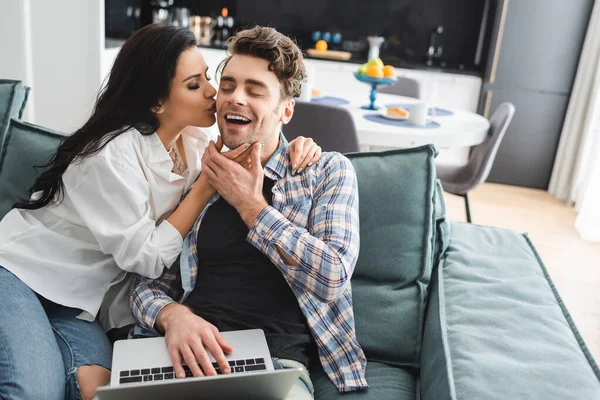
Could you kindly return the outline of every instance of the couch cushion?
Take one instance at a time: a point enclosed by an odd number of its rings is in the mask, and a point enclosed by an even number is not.
[[[29,190],[43,169],[37,169],[33,167],[46,164],[55,151],[64,135],[60,133],[37,126],[12,119],[9,123],[4,145],[0,155],[0,220],[9,211],[14,203],[20,199],[29,198]]]
[[[344,394],[339,393],[335,386],[319,366],[310,370],[310,375],[315,391],[315,400],[350,400],[354,399],[367,400],[382,400],[386,399],[403,400],[411,400],[416,399],[417,383],[416,377],[417,375],[416,371],[410,367],[397,367],[375,362],[369,362],[366,369],[366,379],[371,387],[366,391],[344,393]]]
[[[506,230],[453,222],[451,240],[442,266],[436,270],[432,281],[422,354],[421,391],[423,400],[458,399],[600,399],[600,372],[557,292],[546,270],[528,237]]]
[[[434,256],[435,196],[435,150],[431,145],[423,147],[377,153],[365,153],[347,154],[356,169],[359,190],[361,243],[360,252],[352,282],[357,337],[369,361],[378,361],[392,364],[418,366],[419,360],[425,300]]]
[[[22,116],[29,92],[29,88],[25,86],[19,81],[0,79],[0,153],[1,151],[8,126],[11,118],[20,119]]]

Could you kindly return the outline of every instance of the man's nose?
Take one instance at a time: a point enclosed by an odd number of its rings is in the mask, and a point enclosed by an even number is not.
[[[239,88],[236,88],[231,94],[228,99],[229,104],[241,105],[245,105],[246,103],[246,96],[243,90]]]

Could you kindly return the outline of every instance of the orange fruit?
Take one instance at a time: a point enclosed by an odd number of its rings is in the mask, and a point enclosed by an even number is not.
[[[372,65],[367,68],[365,75],[375,78],[383,78],[384,76],[383,70],[380,66]]]
[[[328,47],[328,45],[326,41],[324,40],[318,40],[315,45],[315,49],[319,51],[326,51]]]
[[[385,65],[383,68],[383,73],[384,77],[396,77],[396,72],[394,67],[390,65]]]

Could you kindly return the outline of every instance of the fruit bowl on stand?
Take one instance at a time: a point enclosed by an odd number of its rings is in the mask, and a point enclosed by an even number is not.
[[[354,75],[356,79],[360,81],[371,85],[370,104],[362,107],[363,109],[372,110],[378,110],[380,107],[375,106],[376,97],[377,91],[377,87],[381,85],[391,85],[397,81],[397,77],[386,77],[378,78],[369,76],[365,74],[359,72],[355,72]]]

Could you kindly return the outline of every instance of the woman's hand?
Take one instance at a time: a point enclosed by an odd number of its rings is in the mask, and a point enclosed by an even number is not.
[[[290,142],[289,151],[290,163],[292,166],[292,174],[301,173],[305,168],[313,165],[320,159],[321,153],[321,147],[316,144],[313,139],[300,136]]]

